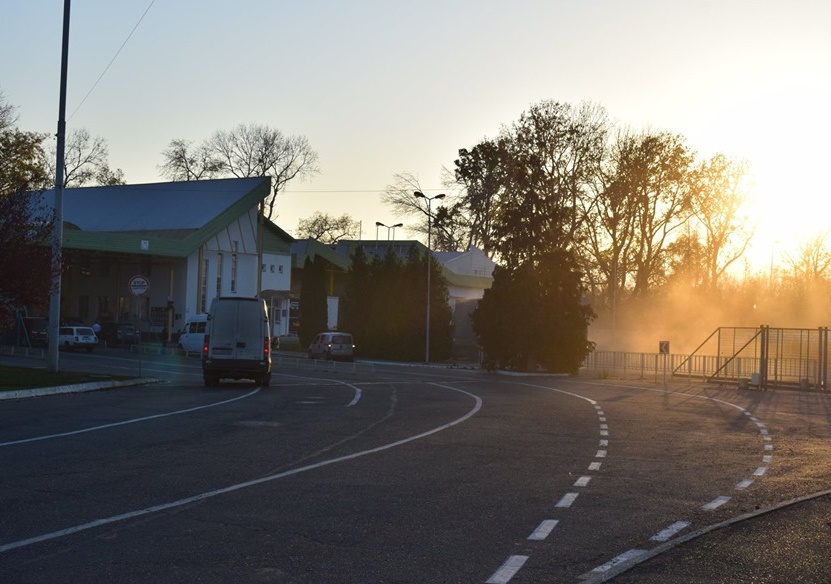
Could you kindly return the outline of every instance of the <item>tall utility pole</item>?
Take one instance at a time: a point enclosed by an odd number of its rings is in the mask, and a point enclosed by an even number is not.
[[[59,100],[59,109],[57,129],[55,192],[54,199],[54,222],[51,263],[51,284],[48,329],[48,360],[47,369],[56,373],[59,369],[58,335],[60,323],[61,268],[63,225],[63,210],[64,166],[66,126],[65,116],[66,108],[66,94],[69,44],[70,0],[64,0],[63,32]]]
[[[431,225],[432,221],[431,202],[437,199],[442,199],[447,195],[443,194],[439,194],[432,197],[428,197],[421,192],[415,190],[414,195],[417,198],[424,198],[427,202],[428,228],[427,251],[426,263],[427,265],[427,287],[426,310],[426,335],[425,358],[425,363],[430,363],[430,308],[431,286]]]

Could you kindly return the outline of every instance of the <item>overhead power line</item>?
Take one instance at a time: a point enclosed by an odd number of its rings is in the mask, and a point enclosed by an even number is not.
[[[112,65],[145,17],[155,2],[155,0],[151,0],[150,3],[120,47],[84,97],[79,104],[73,111],[69,118],[71,120],[77,112],[84,104],[90,95],[96,88],[99,83]]]

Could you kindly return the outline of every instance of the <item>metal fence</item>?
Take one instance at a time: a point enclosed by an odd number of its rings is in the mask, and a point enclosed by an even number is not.
[[[600,376],[661,380],[665,376],[693,378],[708,382],[732,382],[764,388],[782,386],[798,387],[804,389],[826,390],[828,383],[828,366],[831,355],[829,351],[829,330],[826,326],[815,329],[794,329],[763,326],[757,328],[741,327],[720,327],[689,355],[597,351],[588,356],[583,368]]]

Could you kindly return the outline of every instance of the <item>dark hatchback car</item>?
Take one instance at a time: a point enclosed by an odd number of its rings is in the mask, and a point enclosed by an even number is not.
[[[129,346],[139,343],[140,336],[137,327],[130,323],[115,323],[109,322],[101,325],[101,329],[98,335],[100,341],[105,342],[107,346]]]

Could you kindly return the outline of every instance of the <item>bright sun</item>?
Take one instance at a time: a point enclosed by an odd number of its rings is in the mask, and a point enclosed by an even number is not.
[[[734,158],[745,158],[749,161],[752,180],[750,209],[751,219],[756,225],[756,234],[747,256],[752,270],[763,270],[781,261],[784,254],[793,253],[801,243],[831,228],[831,187],[825,171],[831,158],[831,152],[827,141],[831,133],[831,117],[827,105],[831,99],[831,87],[823,76],[806,80],[803,76],[792,80],[777,79],[775,84],[763,81],[725,95],[713,97],[708,118],[695,133],[699,142],[707,145],[698,149],[703,156],[720,151]]]

